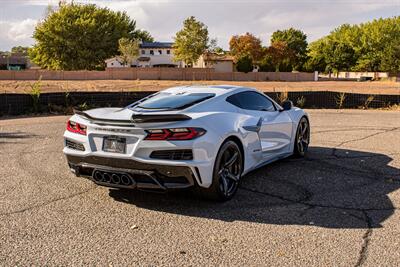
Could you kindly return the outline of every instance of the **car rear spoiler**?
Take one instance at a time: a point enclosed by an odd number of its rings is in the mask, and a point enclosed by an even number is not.
[[[138,114],[132,116],[132,122],[137,123],[148,123],[165,122],[180,121],[189,120],[193,118],[183,114],[170,114],[150,115]]]
[[[108,124],[115,125],[121,125],[128,126],[128,125],[132,126],[133,123],[151,123],[166,122],[181,121],[193,119],[187,115],[181,114],[160,114],[156,115],[136,114],[132,115],[131,120],[118,120],[110,119],[98,118],[91,116],[85,112],[80,110],[74,109],[74,113],[88,119],[94,123],[102,125]]]

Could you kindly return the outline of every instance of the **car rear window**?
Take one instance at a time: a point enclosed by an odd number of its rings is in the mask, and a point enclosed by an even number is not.
[[[186,108],[210,98],[214,97],[216,94],[208,93],[199,93],[179,94],[163,93],[159,93],[140,103],[132,108],[153,109],[182,109]]]

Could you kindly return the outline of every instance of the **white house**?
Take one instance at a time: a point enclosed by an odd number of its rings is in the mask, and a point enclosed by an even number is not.
[[[182,67],[184,66],[183,62],[177,62],[173,61],[173,52],[174,50],[172,46],[174,44],[171,42],[142,42],[139,46],[139,56],[131,62],[130,66],[124,66],[121,64],[122,60],[118,56],[105,60],[107,68],[130,67]]]

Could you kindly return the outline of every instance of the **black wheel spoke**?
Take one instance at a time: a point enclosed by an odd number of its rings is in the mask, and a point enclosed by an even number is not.
[[[302,137],[306,137],[305,136],[307,132],[307,128],[308,129],[306,122],[303,128],[301,133]]]
[[[237,182],[239,180],[238,177],[237,177],[230,172],[228,172],[226,176],[228,178],[235,182]]]
[[[298,142],[299,146],[299,151],[302,152],[304,151],[303,143],[301,139],[299,143]]]
[[[221,175],[220,177],[221,177],[220,181],[221,179],[222,190],[225,195],[228,195],[228,183],[226,179],[225,175]]]
[[[238,152],[235,151],[231,158],[225,163],[224,167],[226,168],[230,167],[234,164],[238,157]]]

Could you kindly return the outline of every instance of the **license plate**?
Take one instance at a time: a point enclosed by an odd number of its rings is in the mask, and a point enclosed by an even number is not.
[[[108,136],[103,138],[103,151],[107,152],[120,153],[125,153],[126,149],[126,138],[117,137],[113,136]]]

